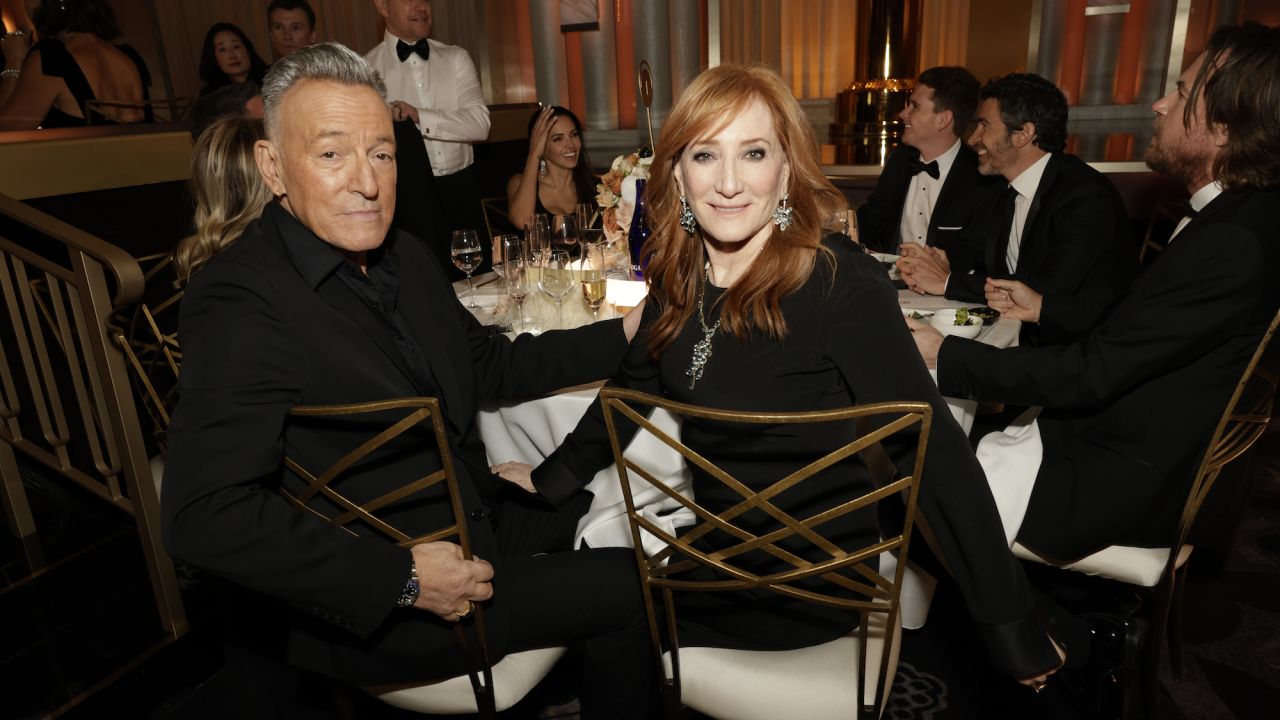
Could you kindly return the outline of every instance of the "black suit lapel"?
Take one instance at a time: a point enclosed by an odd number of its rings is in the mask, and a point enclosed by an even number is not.
[[[1025,258],[1029,258],[1040,252],[1044,233],[1038,232],[1035,223],[1045,197],[1049,193],[1064,160],[1064,156],[1055,152],[1050,157],[1030,205],[1023,228],[1018,258],[1018,265],[1022,266]],[[1013,273],[1017,272],[1017,268],[1010,268],[1008,272]]]
[[[960,187],[966,182],[960,178],[971,179],[974,174],[973,169],[976,164],[975,156],[970,153],[966,152],[966,148],[962,145],[954,160],[940,191],[931,214],[926,237],[926,244],[933,247],[936,243],[936,233],[940,217],[945,214],[943,210],[949,202],[953,202],[953,197],[963,191]]]

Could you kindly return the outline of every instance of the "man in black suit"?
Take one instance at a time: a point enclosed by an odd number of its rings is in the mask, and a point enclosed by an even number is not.
[[[859,241],[872,250],[896,254],[903,243],[916,243],[936,247],[950,254],[958,253],[965,243],[976,244],[970,253],[981,252],[985,219],[1002,186],[978,175],[977,155],[962,142],[978,102],[979,82],[965,67],[943,66],[923,71],[900,117],[903,123],[902,145],[889,156],[874,191],[857,211]]]
[[[1149,166],[1186,185],[1192,213],[1180,223],[1170,244],[1092,331],[1075,343],[1050,347],[998,349],[954,337],[944,339],[922,323],[911,326],[926,363],[936,367],[943,394],[1044,406],[1031,429],[1043,447],[1026,458],[1034,478],[1025,497],[1009,497],[1002,485],[1020,478],[987,472],[1009,532],[1033,551],[1057,563],[1079,559],[1110,545],[1169,546],[1189,487],[1213,430],[1243,370],[1280,305],[1280,93],[1280,30],[1252,24],[1219,28],[1203,53],[1182,75],[1175,90],[1155,103],[1155,133],[1145,156]],[[1024,284],[1008,284],[1023,311],[1047,309],[1049,300]]]
[[[586,495],[569,512],[543,507],[524,491],[492,474],[474,419],[479,400],[537,394],[611,374],[639,318],[511,341],[484,328],[460,305],[440,267],[414,238],[389,229],[395,203],[395,143],[382,80],[363,59],[340,44],[317,44],[276,62],[264,83],[267,138],[254,149],[262,177],[277,198],[244,234],[194,275],[180,310],[184,363],[170,437],[162,504],[167,547],[174,556],[289,606],[287,656],[292,664],[362,685],[421,681],[464,674],[470,666],[455,638],[455,624],[471,625],[474,603],[484,603],[489,660],[523,649],[585,640],[584,717],[646,717],[652,667],[639,587],[630,550],[567,551]],[[319,421],[289,415],[295,405],[327,405],[429,395],[442,401],[449,447],[439,448],[428,429],[410,431],[343,475],[336,489],[363,504],[438,470],[446,453],[453,456],[475,559],[464,559],[457,544],[434,541],[405,548],[373,532],[351,533],[290,505],[271,489],[280,484],[297,494],[306,483],[283,465],[286,457],[312,470],[328,467],[394,418]],[[383,518],[411,538],[439,527],[451,516],[443,491],[419,491],[383,509]],[[333,514],[333,506],[321,497],[309,503],[318,513]]]
[[[976,125],[969,141],[978,154],[979,173],[1003,177],[1009,184],[988,215],[992,218],[982,252],[960,260],[923,248],[905,248],[899,264],[903,279],[912,290],[972,302],[989,301],[992,294],[1003,296],[1003,289],[986,287],[988,278],[1013,278],[1025,283],[1047,299],[1038,326],[1024,327],[1023,344],[1049,344],[1069,342],[1084,335],[1102,313],[1131,283],[1137,258],[1122,200],[1109,180],[1075,156],[1062,153],[1066,140],[1067,102],[1061,91],[1048,81],[1034,74],[1012,74],[987,81],[982,90]]]

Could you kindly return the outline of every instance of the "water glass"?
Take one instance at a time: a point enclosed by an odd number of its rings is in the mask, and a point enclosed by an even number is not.
[[[575,208],[575,218],[580,231],[585,231],[592,228],[597,228],[601,222],[601,208],[595,203],[578,203]]]
[[[469,307],[473,312],[478,308],[475,302],[475,292],[472,277],[473,272],[478,268],[483,261],[483,253],[477,231],[468,229],[461,229],[453,231],[450,249],[451,258],[455,266],[466,274],[470,293],[470,303]]]
[[[556,304],[558,327],[563,327],[563,316],[562,303],[564,298],[574,289],[575,285],[571,263],[568,252],[564,249],[554,248],[546,253],[542,262],[538,281],[539,289]]]

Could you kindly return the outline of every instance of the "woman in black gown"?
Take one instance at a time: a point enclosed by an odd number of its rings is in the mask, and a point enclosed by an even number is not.
[[[648,273],[651,285],[641,329],[613,383],[688,403],[737,410],[776,411],[818,410],[884,401],[925,400],[933,406],[934,418],[919,504],[998,668],[1032,685],[1057,668],[1061,660],[1036,614],[1025,577],[1009,551],[982,471],[919,356],[897,305],[896,293],[880,265],[842,234],[823,239],[820,220],[846,201],[820,171],[815,140],[800,108],[775,72],[757,67],[723,66],[703,72],[686,90],[662,127],[647,191],[653,226]],[[845,635],[856,624],[850,613],[804,604],[766,592],[738,594],[729,604],[695,593],[680,596],[680,644],[780,649],[810,646]],[[768,483],[849,439],[851,427],[777,426],[745,434],[740,427],[685,419],[681,440],[744,482]],[[501,466],[503,476],[560,503],[613,461],[598,401],[557,451],[526,477],[513,466]],[[831,467],[804,493],[774,499],[784,509],[801,516],[868,491],[872,482],[861,463]],[[859,547],[879,532],[874,516],[849,514],[823,528],[847,547]],[[737,501],[723,487],[694,470],[693,490],[700,503],[717,513]],[[903,474],[912,472],[914,444],[887,448]],[[699,363],[694,344],[709,340],[711,354]],[[755,569],[767,573],[778,561],[764,556]]]

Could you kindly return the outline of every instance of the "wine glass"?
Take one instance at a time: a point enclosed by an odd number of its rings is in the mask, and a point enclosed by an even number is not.
[[[584,259],[581,271],[581,284],[584,300],[593,312],[593,321],[599,321],[599,310],[605,299],[607,286],[604,263],[604,248],[603,243],[596,243],[591,245],[584,245],[584,253],[598,254],[598,263],[592,268],[592,263]]]
[[[597,225],[601,216],[600,207],[594,203],[578,203],[575,208],[575,219],[580,231],[584,231]]]
[[[521,245],[517,244],[504,258],[505,272],[504,270],[506,290],[509,297],[516,303],[519,328],[520,333],[524,332],[524,324],[523,303],[529,293],[528,258]]]
[[[561,248],[553,248],[545,254],[541,266],[538,281],[539,289],[556,303],[558,326],[563,328],[563,318],[562,303],[565,296],[573,289],[575,284],[572,275],[571,263],[568,251]]]
[[[470,302],[469,309],[475,312],[478,308],[475,302],[474,287],[472,279],[472,275],[475,270],[483,261],[483,253],[476,230],[461,229],[453,231],[450,249],[451,257],[454,264],[457,268],[466,274],[470,293]]]
[[[526,228],[526,235],[528,242],[528,251],[536,258],[540,258],[550,246],[550,229],[551,225],[549,216],[543,212],[534,215]]]
[[[578,223],[572,215],[555,215],[552,219],[552,228],[553,234],[552,246],[565,250],[572,255],[579,242]]]

